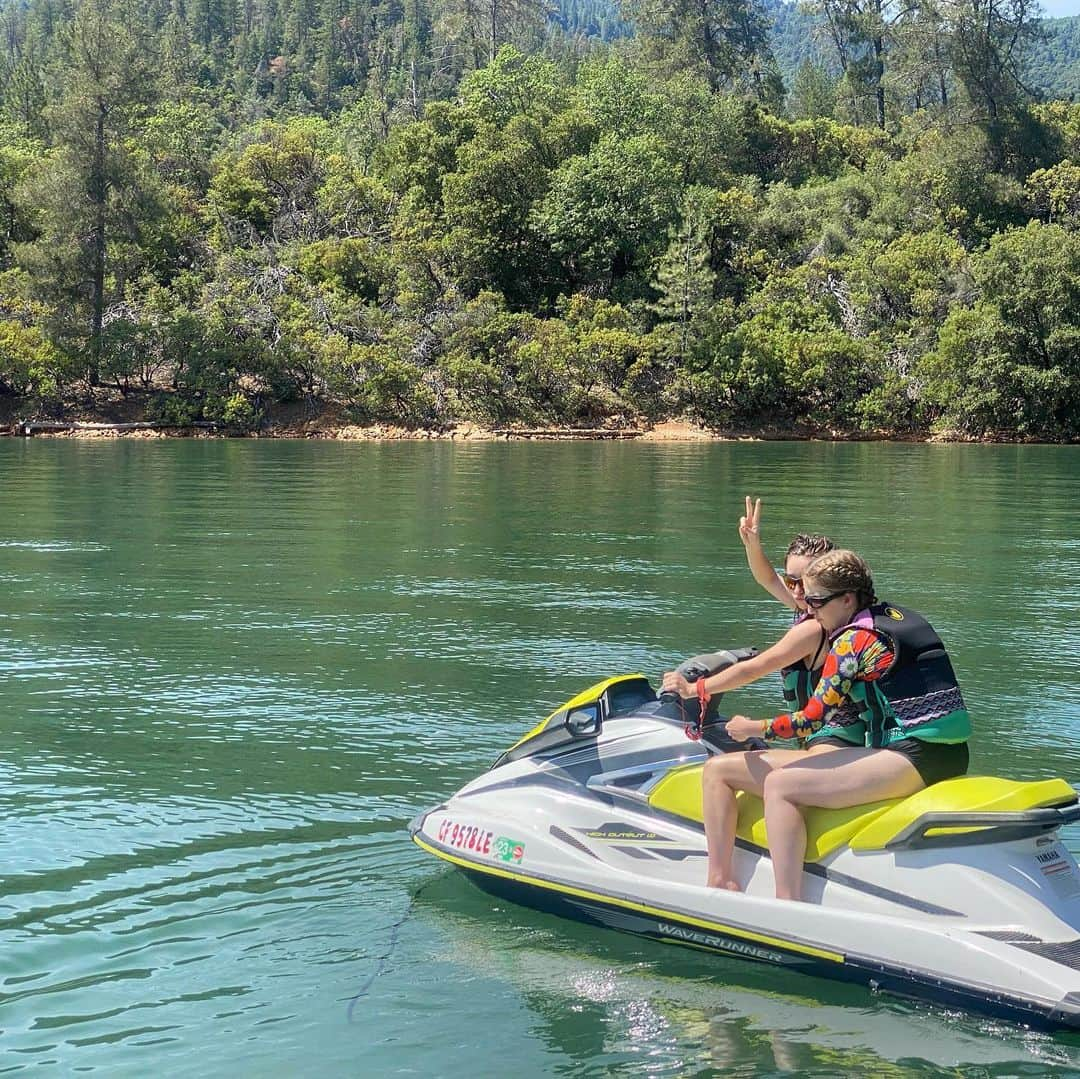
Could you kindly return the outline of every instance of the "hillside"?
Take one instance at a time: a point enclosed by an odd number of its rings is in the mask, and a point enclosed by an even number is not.
[[[1048,19],[1041,21],[1046,34],[1045,39],[1033,45],[1024,70],[1030,86],[1049,99],[1075,100],[1080,94],[1080,15],[1067,18]]]
[[[636,33],[628,40],[613,15],[581,1],[564,9],[571,36],[530,0],[403,0],[298,0],[242,6],[230,0],[167,4],[142,0],[25,0],[0,12],[0,415],[65,420],[120,402],[123,421],[255,430],[289,410],[331,409],[346,423],[446,430],[456,426],[622,428],[674,417],[728,430],[1065,439],[1080,438],[1080,105],[1034,103],[1017,82],[1010,23],[921,27],[934,55],[888,56],[884,81],[864,37],[839,94],[826,67],[805,65],[815,39],[807,15],[777,7],[773,30],[750,0],[675,8],[664,0],[636,0]],[[776,55],[794,73],[788,102],[776,74]]]
[[[1041,20],[1044,38],[1032,45],[1023,66],[1024,77],[1029,87],[1045,99],[1073,100],[1080,95],[1080,15],[1066,18],[1049,18]],[[785,85],[790,90],[799,67],[808,59],[830,71],[836,67],[835,53],[825,33],[822,21],[799,5],[782,0],[764,0],[764,8],[771,23],[769,42]],[[609,42],[634,31],[632,25],[622,17],[619,0],[559,0],[558,22],[566,31]]]

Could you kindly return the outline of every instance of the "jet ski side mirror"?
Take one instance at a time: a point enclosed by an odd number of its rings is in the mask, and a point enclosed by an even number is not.
[[[599,734],[602,728],[602,722],[599,701],[573,710],[567,715],[564,725],[569,734],[574,738],[580,738],[593,737]]]

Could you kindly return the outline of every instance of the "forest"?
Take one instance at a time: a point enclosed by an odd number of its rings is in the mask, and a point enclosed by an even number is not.
[[[621,9],[587,0],[99,0],[27,0],[0,6],[0,408],[10,415],[64,416],[118,402],[157,423],[217,422],[238,433],[256,430],[283,407],[334,408],[357,424],[626,427],[679,416],[721,431],[1070,441],[1080,434],[1080,105],[1051,96],[1049,31],[1030,0],[922,0],[900,9],[880,0],[814,0],[798,10],[751,0],[625,0]]]

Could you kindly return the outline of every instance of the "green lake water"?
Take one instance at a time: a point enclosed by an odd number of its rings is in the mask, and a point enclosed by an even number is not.
[[[823,529],[870,560],[882,596],[927,612],[949,645],[977,726],[972,771],[1080,782],[1080,448],[1056,447],[792,444],[344,444],[246,441],[88,442],[0,439],[0,1073],[219,1076],[559,1076],[1080,1074],[1080,1035],[1048,1036],[744,962],[648,942],[495,902],[408,842],[407,822],[483,769],[527,728],[581,688],[613,672],[657,672],[704,648],[771,643],[785,628],[785,613],[750,581],[735,529],[744,491],[763,495],[765,543],[779,556],[794,530]],[[758,684],[728,698],[726,706],[765,716],[779,699],[776,684]]]

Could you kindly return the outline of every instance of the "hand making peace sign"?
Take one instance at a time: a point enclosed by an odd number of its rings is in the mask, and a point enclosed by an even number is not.
[[[746,506],[745,516],[740,517],[739,526],[739,533],[740,539],[746,548],[753,546],[760,546],[759,526],[761,507],[761,499],[752,500],[750,496],[746,496],[745,500]]]

